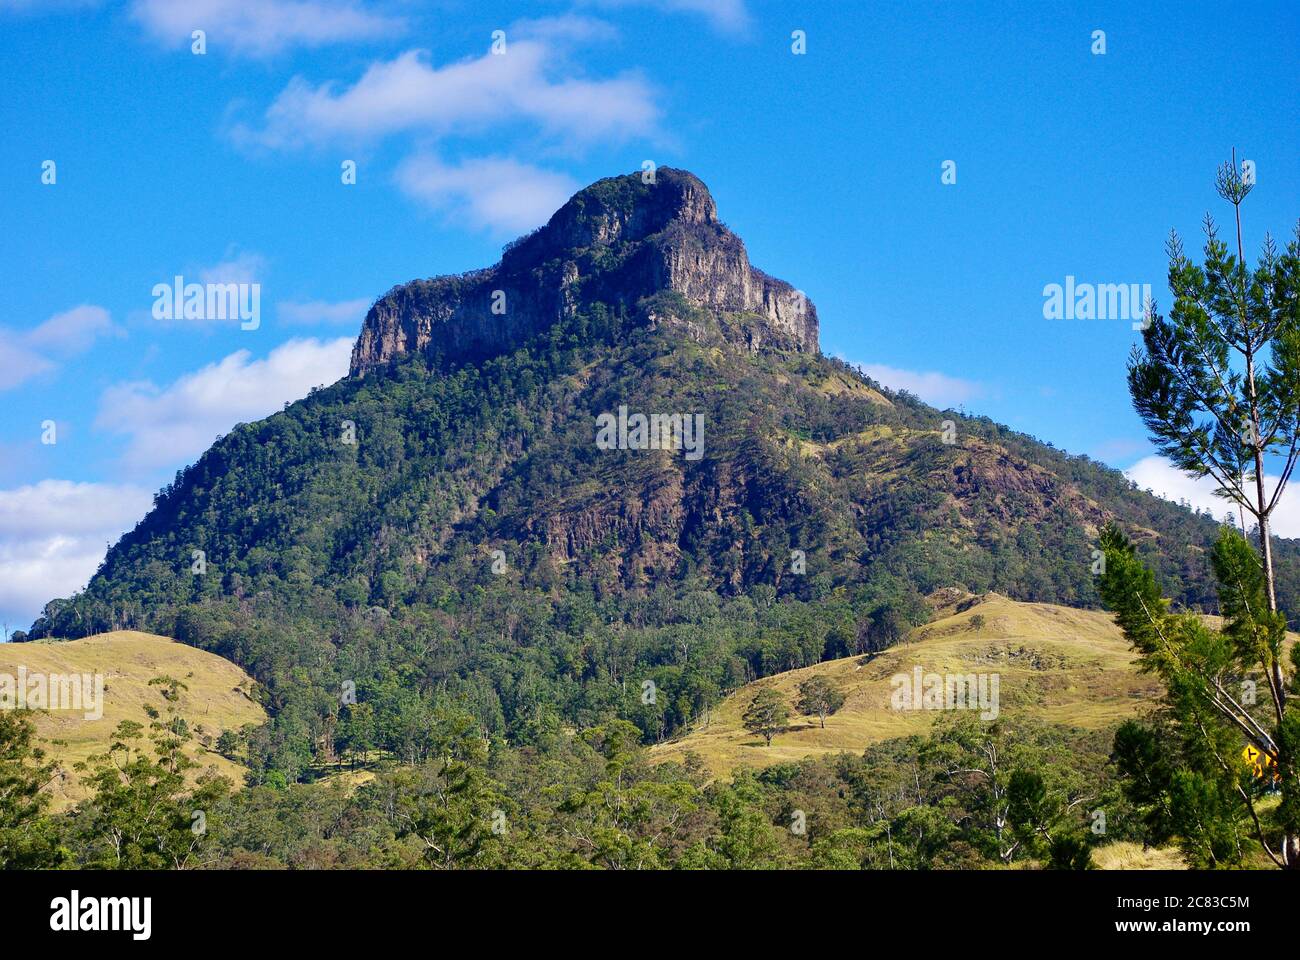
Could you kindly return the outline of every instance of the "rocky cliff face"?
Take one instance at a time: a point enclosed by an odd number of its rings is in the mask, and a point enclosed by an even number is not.
[[[614,308],[622,307],[646,324],[681,323],[690,336],[706,332],[674,315],[661,315],[641,301],[661,291],[672,291],[718,320],[712,331],[752,352],[768,349],[818,351],[818,323],[815,307],[801,292],[751,266],[743,242],[718,220],[716,205],[705,184],[689,172],[661,167],[653,184],[642,183],[640,173],[602,180],[575,194],[542,228],[510,245],[498,265],[467,274],[415,281],[396,288],[373,304],[352,355],[351,374],[358,377],[404,353],[417,351],[442,362],[474,361],[515,348],[588,304],[600,302]]]

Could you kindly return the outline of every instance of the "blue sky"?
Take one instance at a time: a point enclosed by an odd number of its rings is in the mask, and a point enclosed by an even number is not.
[[[1300,9],[1292,3],[1252,3],[1229,15],[1212,4],[768,3],[760,0],[574,0],[529,3],[284,0],[0,0],[0,206],[4,307],[0,320],[0,623],[25,627],[44,601],[80,587],[112,540],[142,515],[154,490],[236,422],[260,418],[342,373],[367,304],[397,282],[494,263],[504,242],[542,221],[577,187],[649,161],[691,169],[710,185],[724,220],[746,240],[754,264],[806,291],[819,307],[823,351],[861,364],[875,377],[1128,469],[1142,483],[1196,500],[1202,493],[1154,461],[1124,388],[1124,360],[1136,336],[1127,320],[1044,320],[1043,287],[1054,282],[1147,283],[1165,300],[1163,241],[1175,227],[1198,249],[1200,217],[1231,212],[1212,192],[1213,171],[1234,149],[1257,165],[1258,185],[1246,202],[1246,245],[1253,254],[1267,229],[1286,237],[1300,214]],[[260,283],[261,325],[154,319],[152,288],[175,277]],[[357,183],[341,183],[343,161],[356,161]],[[806,54],[792,53],[792,31],[806,32]],[[192,52],[194,29],[205,30],[206,54]],[[956,163],[956,184],[940,182],[946,160]],[[1105,31],[1105,54],[1093,54],[1093,31]],[[44,161],[55,161],[55,183],[42,183]],[[505,53],[490,52],[496,30],[504,31]],[[1300,510],[1281,529],[1300,536]]]

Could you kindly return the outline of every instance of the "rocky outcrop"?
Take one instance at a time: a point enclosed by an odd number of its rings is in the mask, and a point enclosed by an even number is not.
[[[743,242],[718,219],[716,206],[705,184],[689,172],[661,167],[651,185],[635,174],[602,180],[577,193],[540,229],[508,246],[499,264],[473,273],[411,282],[393,289],[371,307],[353,352],[350,374],[357,377],[407,352],[422,352],[433,360],[474,361],[516,348],[586,306],[600,302],[649,324],[680,323],[689,335],[699,335],[698,323],[646,305],[643,301],[664,290],[678,293],[689,306],[703,309],[717,320],[712,332],[753,352],[768,349],[818,351],[818,323],[815,307],[801,292],[751,266]]]

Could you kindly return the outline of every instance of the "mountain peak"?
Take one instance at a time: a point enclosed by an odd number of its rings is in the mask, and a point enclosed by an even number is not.
[[[421,352],[432,359],[456,362],[475,361],[517,348],[560,321],[596,303],[626,311],[644,324],[677,323],[688,337],[706,336],[699,324],[656,312],[642,302],[662,291],[674,291],[690,306],[710,312],[717,322],[711,332],[748,350],[787,349],[815,353],[819,347],[816,308],[801,292],[751,266],[743,242],[719,220],[715,201],[703,181],[688,171],[663,166],[654,172],[653,180],[636,173],[602,179],[577,192],[541,228],[508,244],[498,265],[466,274],[414,281],[393,289],[371,307],[353,352],[351,374],[358,377],[407,352]]]
[[[648,183],[637,173],[603,179],[581,190],[566,202],[539,232],[548,242],[562,248],[580,248],[594,245],[638,241],[661,231],[673,223],[714,225],[719,224],[716,205],[706,185],[692,173],[674,168],[662,168],[655,171],[654,182]]]

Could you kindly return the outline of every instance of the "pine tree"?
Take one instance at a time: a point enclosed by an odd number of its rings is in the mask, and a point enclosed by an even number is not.
[[[1246,856],[1245,839],[1253,837],[1267,856],[1280,867],[1300,868],[1300,773],[1297,769],[1297,747],[1300,743],[1300,708],[1275,694],[1264,709],[1254,702],[1255,676],[1270,679],[1276,672],[1294,695],[1300,656],[1293,648],[1289,670],[1282,667],[1286,627],[1284,614],[1268,610],[1264,573],[1252,546],[1235,530],[1225,527],[1213,551],[1212,564],[1220,582],[1223,628],[1213,630],[1197,614],[1172,612],[1150,569],[1138,559],[1131,543],[1115,527],[1107,527],[1100,536],[1106,564],[1099,578],[1099,593],[1139,656],[1140,667],[1159,676],[1165,689],[1162,708],[1151,723],[1126,722],[1116,734],[1114,758],[1125,779],[1125,792],[1141,813],[1148,844],[1176,840],[1194,866],[1211,867],[1240,863]],[[1241,758],[1243,742],[1272,760],[1277,776],[1259,777]],[[1267,823],[1258,800],[1275,783],[1283,798]]]
[[[1244,522],[1252,517],[1257,544],[1254,550],[1242,540],[1221,539],[1214,558],[1229,626],[1215,643],[1191,621],[1169,620],[1167,611],[1152,606],[1159,598],[1152,581],[1139,586],[1111,582],[1111,601],[1143,604],[1125,615],[1139,648],[1164,649],[1159,665],[1168,684],[1191,685],[1169,691],[1181,708],[1205,706],[1234,723],[1250,743],[1277,760],[1279,771],[1294,779],[1293,749],[1286,732],[1296,720],[1287,703],[1289,693],[1280,646],[1286,620],[1278,612],[1271,520],[1300,454],[1300,223],[1284,252],[1267,235],[1257,267],[1251,272],[1244,259],[1240,206],[1255,184],[1240,172],[1234,159],[1220,168],[1216,182],[1217,193],[1234,207],[1237,252],[1232,255],[1209,214],[1205,219],[1204,266],[1188,258],[1176,233],[1169,240],[1169,284],[1175,299],[1168,318],[1154,314],[1129,362],[1128,381],[1134,406],[1150,430],[1157,448],[1185,473],[1215,481],[1218,494],[1236,505]],[[1233,664],[1259,664],[1269,693],[1271,735],[1225,692],[1224,669]],[[1295,825],[1288,826],[1284,843],[1275,858],[1289,867],[1300,867],[1300,837]],[[1125,553],[1113,536],[1106,555]],[[1283,819],[1300,821],[1284,802]],[[1275,481],[1265,475],[1269,465],[1276,469]]]
[[[1216,184],[1219,195],[1232,204],[1236,223],[1236,255],[1231,254],[1208,212],[1205,218],[1205,264],[1200,266],[1187,257],[1176,231],[1168,240],[1169,285],[1175,301],[1168,317],[1152,314],[1143,335],[1144,348],[1135,347],[1129,363],[1128,382],[1134,406],[1150,430],[1157,448],[1182,470],[1198,478],[1211,477],[1222,495],[1255,521],[1270,610],[1277,610],[1270,521],[1300,453],[1300,225],[1283,253],[1267,235],[1258,265],[1252,273],[1245,262],[1241,236],[1241,204],[1253,187],[1236,168],[1235,161],[1220,168]],[[1265,472],[1270,461],[1276,461],[1277,480],[1270,482]]]

